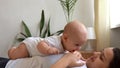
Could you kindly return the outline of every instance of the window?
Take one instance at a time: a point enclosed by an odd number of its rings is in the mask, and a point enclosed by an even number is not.
[[[109,4],[110,2],[109,6],[110,4],[110,22],[111,24],[110,23],[111,28],[115,28],[120,27],[120,7],[119,9],[120,4],[120,0],[110,0]]]

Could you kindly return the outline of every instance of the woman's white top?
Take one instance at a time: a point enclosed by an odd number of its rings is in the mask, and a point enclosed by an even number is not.
[[[57,55],[52,55],[43,57],[39,56],[35,56],[30,58],[23,58],[14,60],[10,60],[7,64],[5,68],[51,68],[49,67],[53,64],[63,56],[65,54],[61,54]],[[84,65],[80,67],[72,67],[75,68],[87,68],[86,65]]]

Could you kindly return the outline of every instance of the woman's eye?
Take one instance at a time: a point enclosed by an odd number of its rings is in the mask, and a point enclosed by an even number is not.
[[[79,46],[79,44],[74,44],[77,46]]]
[[[99,57],[102,61],[102,55],[101,55]]]
[[[103,53],[102,55],[101,53],[99,57],[102,62],[103,60]]]

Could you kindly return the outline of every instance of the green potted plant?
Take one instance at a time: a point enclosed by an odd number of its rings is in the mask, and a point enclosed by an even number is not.
[[[39,31],[40,29],[39,33],[39,37],[40,37],[44,38],[52,35],[54,35],[50,33],[50,18],[46,27],[45,22],[45,17],[44,10],[42,10],[40,23],[39,24]],[[24,32],[19,32],[21,33],[17,34],[16,39],[19,43],[20,42],[24,40],[25,38],[32,37],[32,35],[29,28],[28,27],[25,23],[26,22],[22,21],[22,24],[24,28]],[[44,28],[46,29],[43,29]]]
[[[76,0],[59,0],[64,12],[66,19],[67,23],[71,21],[72,19],[73,14],[76,2],[78,1]],[[53,34],[61,35],[59,34],[63,33],[64,30],[60,30],[55,33]]]
[[[64,30],[60,30],[52,34],[51,35],[50,28],[50,18],[46,27],[45,25],[45,17],[44,10],[42,10],[40,23],[39,26],[39,31],[40,29],[39,33],[39,37],[45,38],[46,37],[53,35],[57,35],[61,34]],[[62,7],[63,8],[66,19],[67,22],[70,22],[72,18],[73,10],[74,12],[75,5],[77,1],[78,0],[59,0]],[[28,37],[32,37],[32,35],[29,28],[28,27],[25,23],[26,22],[22,21],[22,26],[23,24],[24,30],[26,32],[22,33],[24,32],[20,32],[16,37],[16,40],[20,42],[24,40],[24,39]],[[21,35],[19,38],[18,35]],[[44,28],[45,26],[45,29],[42,28]]]
[[[70,22],[72,19],[73,14],[76,2],[78,1],[76,0],[59,0],[64,12],[66,19],[67,22]]]

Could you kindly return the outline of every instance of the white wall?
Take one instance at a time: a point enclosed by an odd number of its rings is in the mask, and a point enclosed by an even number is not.
[[[74,14],[74,18],[75,18],[81,21],[87,26],[95,26],[93,25],[94,21],[94,0],[78,0],[76,8]]]
[[[111,33],[110,38],[110,44],[112,47],[116,47],[120,48],[120,27],[116,28],[111,29],[110,35]]]
[[[0,57],[7,57],[7,52],[9,48],[13,45],[14,38],[18,32],[19,33],[21,30],[21,21],[23,20],[29,26],[33,36],[36,36],[38,32],[37,26],[40,20],[40,18],[41,10],[44,9],[45,11],[46,19],[48,20],[49,17],[51,17],[51,28],[52,32],[56,32],[58,30],[63,29],[66,22],[62,8],[58,0],[0,0]],[[83,22],[87,26],[93,26],[94,18],[94,0],[78,0],[74,14],[74,19],[77,19]]]

